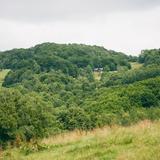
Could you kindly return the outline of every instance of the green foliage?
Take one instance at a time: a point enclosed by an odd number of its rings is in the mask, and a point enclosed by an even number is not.
[[[112,123],[124,124],[124,125],[133,123],[138,121],[139,120],[143,119],[144,116],[140,116],[138,111],[142,111],[145,115],[145,119],[150,119],[152,113],[151,113],[149,108],[154,108],[151,110],[156,110],[160,103],[159,99],[160,95],[160,78],[153,78],[155,79],[151,79],[144,81],[128,85],[129,86],[120,86],[112,88],[103,88],[99,90],[91,97],[87,99],[86,100],[83,105],[87,113],[90,114],[92,113],[94,118],[95,123],[98,122],[96,126],[102,126],[106,124],[114,124]],[[153,119],[157,119],[159,115],[159,112],[157,112],[157,117],[155,114]],[[106,120],[110,118],[110,121]]]
[[[134,70],[125,71],[109,73],[107,72],[104,72],[102,75],[101,81],[102,79],[102,85],[104,86],[108,86],[106,87],[111,86],[117,85],[128,84],[133,83],[137,81],[141,81],[146,79],[155,77],[160,76],[160,67],[156,65],[151,65],[153,66],[142,67],[138,69]]]
[[[5,144],[9,142],[16,143],[20,141],[28,141],[68,130],[90,130],[96,127],[101,127],[107,124],[111,125],[115,124],[128,125],[144,119],[159,119],[160,115],[159,107],[160,105],[160,70],[158,65],[159,51],[153,51],[150,57],[148,52],[141,55],[138,60],[146,65],[131,70],[130,61],[135,62],[137,57],[126,56],[122,53],[108,50],[102,47],[72,44],[64,45],[66,44],[45,43],[28,49],[16,49],[0,53],[0,68],[5,69],[10,69],[9,73],[3,79],[3,89],[0,90],[0,143]],[[93,73],[99,73],[98,80],[102,76],[100,81],[95,80]],[[30,151],[30,147],[26,147],[26,153]],[[155,56],[157,60],[154,64]]]
[[[56,131],[56,121],[54,115],[53,109],[50,106],[50,105],[42,101],[41,98],[34,93],[30,93],[26,94],[23,96],[18,90],[12,89],[1,89],[0,94],[0,136],[0,142],[3,143],[9,141],[14,141],[18,136],[22,140],[29,140],[35,137],[42,137],[47,135]]]
[[[149,65],[154,64],[160,65],[160,49],[153,49],[151,50],[143,50],[140,56],[139,55],[139,59],[138,59],[140,63],[144,63],[145,66]]]
[[[77,107],[72,107],[64,109],[63,109],[58,113],[57,118],[63,125],[63,129],[66,130],[72,130],[76,129],[83,130],[87,130],[93,128],[91,118],[89,114],[85,114],[87,113],[81,108]]]
[[[61,70],[63,73],[68,74],[76,78],[79,74],[79,68],[86,68],[86,67],[91,65],[92,69],[97,68],[104,67],[107,65],[109,66],[110,70],[115,70],[117,69],[117,65],[128,66],[129,66],[129,63],[127,62],[128,58],[126,55],[112,51],[107,50],[102,47],[92,46],[82,45],[72,44],[66,45],[51,43],[43,43],[45,44],[38,45],[32,48],[26,49],[15,49],[10,51],[2,52],[0,55],[0,64],[1,68],[5,68],[9,69],[16,70],[21,68],[30,69],[35,72],[55,70]]]

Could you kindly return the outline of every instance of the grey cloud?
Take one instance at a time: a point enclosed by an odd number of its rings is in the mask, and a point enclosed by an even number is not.
[[[160,5],[160,0],[0,0],[0,18],[3,19],[9,19],[15,21],[34,22],[34,23],[38,22],[42,22],[46,21],[51,22],[74,19],[79,19],[77,20],[83,19],[83,20],[88,18],[91,19],[98,15],[107,14],[109,14],[113,12],[126,11],[132,11],[140,9],[142,9],[140,10],[152,8],[156,6]]]
[[[24,48],[32,46],[36,44],[49,41],[49,42],[66,43],[83,43],[103,46],[108,49],[112,49],[135,55],[137,55],[142,49],[153,48],[160,48],[160,43],[159,39],[160,35],[160,0],[56,0],[0,0],[0,37],[4,37],[0,39],[0,50],[6,50],[14,48]]]

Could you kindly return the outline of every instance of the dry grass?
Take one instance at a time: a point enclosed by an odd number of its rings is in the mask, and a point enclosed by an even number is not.
[[[54,137],[50,137],[42,140],[41,144],[49,146],[46,150],[32,153],[26,156],[18,149],[13,149],[5,151],[4,155],[3,160],[36,160],[34,159],[41,160],[160,160],[160,121],[153,122],[146,120],[135,125],[127,127],[117,126],[99,128],[89,132],[85,132],[75,131],[58,135]]]
[[[94,75],[95,80],[98,80],[98,82],[101,78],[102,73],[100,72],[93,71],[95,72],[93,73]]]
[[[136,62],[132,62],[131,64],[131,68],[134,69],[138,69],[142,67],[144,65]]]
[[[1,86],[5,77],[8,73],[10,70],[6,69],[4,70],[0,70],[0,86]]]
[[[105,137],[109,135],[113,132],[117,132],[119,130],[125,130],[132,131],[134,133],[138,133],[146,129],[150,129],[153,125],[153,123],[151,121],[147,120],[143,121],[138,123],[138,124],[128,127],[117,126],[117,125],[110,127],[106,126],[102,128],[97,128],[91,131],[82,131],[76,130],[71,132],[59,134],[59,135],[43,139],[42,142],[42,143],[47,145],[54,144],[61,144],[72,143],[77,141],[82,140],[89,137],[91,138],[98,137]]]
[[[93,138],[97,136],[98,136],[102,137],[108,135],[111,130],[111,128],[106,126],[107,127],[102,128],[98,128],[91,131],[82,131],[76,130],[71,132],[59,134],[59,135],[47,138],[42,140],[42,143],[47,145],[54,144],[62,144],[71,143],[85,139],[86,137],[89,138]],[[116,127],[117,126],[112,127],[115,129]]]

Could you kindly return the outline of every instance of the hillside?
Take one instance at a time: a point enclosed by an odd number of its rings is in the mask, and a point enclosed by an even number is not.
[[[4,150],[9,147],[22,148],[27,144],[32,145],[33,142],[39,143],[43,138],[47,137],[60,135],[69,132],[77,130],[81,132],[91,132],[96,128],[102,128],[107,125],[111,127],[119,125],[123,131],[123,126],[131,126],[146,119],[154,122],[160,120],[160,70],[159,66],[160,54],[159,50],[146,50],[138,57],[127,56],[123,53],[108,50],[102,47],[79,44],[66,44],[45,43],[26,49],[14,49],[9,51],[1,52],[0,57],[1,80],[2,86],[0,89],[0,147]],[[112,160],[122,152],[114,151],[110,153]],[[56,149],[55,158],[59,157],[60,150]],[[18,148],[13,154],[17,154],[23,159],[23,155],[18,154]],[[100,154],[92,153],[96,156],[104,156],[99,149]],[[66,144],[61,144],[60,147],[65,148]],[[113,128],[113,135],[118,132]],[[30,152],[30,148],[27,147],[27,152]],[[93,140],[93,148],[95,144],[95,140]],[[114,147],[120,147],[116,143]],[[128,149],[126,144],[124,150]],[[133,152],[136,149],[132,146]],[[117,148],[118,151],[124,148]],[[75,146],[79,142],[74,142]],[[83,136],[82,138],[82,147],[83,145]],[[105,153],[110,151],[104,150]],[[148,141],[152,143],[152,139]],[[40,146],[42,149],[46,147]],[[83,156],[87,156],[85,152]],[[69,155],[69,159],[73,154]],[[36,153],[29,156],[34,156]]]
[[[89,132],[80,132],[82,133],[76,131],[56,136],[57,137],[52,137],[43,140],[39,146],[39,150],[38,152],[36,144],[23,146],[20,150],[16,149],[10,149],[6,151],[1,155],[3,160],[36,160],[34,159],[43,160],[73,160],[71,159],[78,160],[105,160],[103,159],[112,160],[160,160],[160,154],[159,150],[160,144],[160,139],[159,135],[160,129],[160,122],[156,122],[152,123],[149,121],[144,121],[132,126],[128,127],[112,126],[112,128],[106,127]]]
[[[76,77],[80,74],[80,68],[85,68],[89,65],[92,69],[96,68],[105,67],[109,68],[109,70],[117,70],[118,66],[123,66],[130,67],[130,64],[127,62],[128,58],[125,54],[118,52],[108,50],[102,47],[85,45],[81,44],[62,44],[48,43],[44,43],[28,49],[15,49],[1,53],[0,56],[0,62],[1,68],[9,68],[15,70],[22,68],[31,69],[37,72],[40,71],[49,71],[52,69],[57,70],[61,70],[63,73]]]

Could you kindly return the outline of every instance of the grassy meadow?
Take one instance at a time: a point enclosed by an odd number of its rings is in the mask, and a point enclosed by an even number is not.
[[[5,77],[9,71],[10,70],[6,69],[4,70],[0,70],[0,88],[2,85],[3,81]]]
[[[99,81],[101,78],[102,73],[100,72],[96,72],[96,70],[93,74],[96,81],[97,79]]]
[[[30,145],[23,147],[20,149],[9,149],[2,153],[1,154],[1,160],[61,160],[160,160],[160,121],[155,122],[151,122],[146,120],[139,123],[135,125],[127,127],[118,126],[106,127],[88,132],[83,132],[75,131],[67,133],[62,134],[55,137],[50,137],[41,141],[39,145],[43,148],[39,150],[34,149],[34,145]]]
[[[134,69],[138,69],[143,66],[141,65],[143,64],[141,64],[137,62],[131,62],[130,65],[131,63],[131,68]]]

